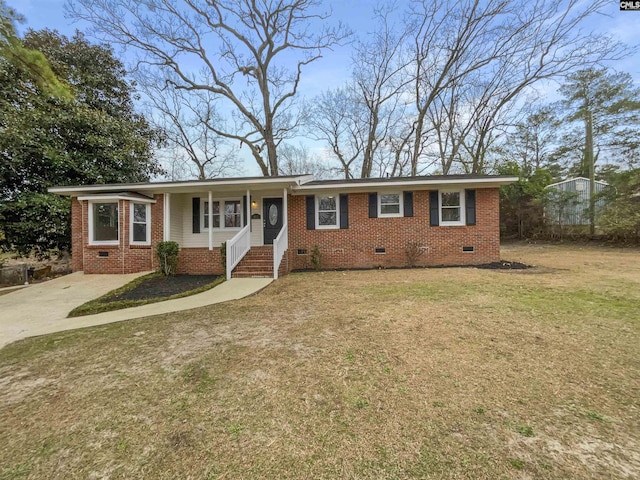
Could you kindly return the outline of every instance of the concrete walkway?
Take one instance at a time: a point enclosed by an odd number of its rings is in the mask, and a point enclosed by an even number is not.
[[[202,293],[173,300],[92,315],[72,318],[66,318],[67,314],[74,308],[125,284],[141,274],[123,275],[84,275],[78,272],[0,296],[0,347],[20,339],[57,332],[191,309],[242,298],[260,291],[272,282],[273,278],[248,278],[232,279]],[[88,299],[87,292],[92,292]]]

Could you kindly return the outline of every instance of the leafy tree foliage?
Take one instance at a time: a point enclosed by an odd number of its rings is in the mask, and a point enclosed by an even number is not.
[[[7,6],[5,0],[0,0],[0,55],[4,61],[10,62],[17,68],[26,70],[39,87],[46,93],[59,97],[68,99],[72,96],[69,88],[56,75],[52,70],[45,56],[39,51],[25,47],[17,37],[15,29],[15,23],[24,21],[24,18],[13,9]]]
[[[12,62],[0,60],[0,214],[5,218],[0,227],[3,247],[23,253],[45,254],[53,248],[66,249],[70,244],[69,221],[70,204],[68,200],[47,193],[47,188],[56,185],[146,181],[161,170],[152,156],[154,147],[160,139],[158,133],[150,127],[144,117],[134,112],[132,99],[133,86],[126,81],[124,67],[108,47],[90,44],[79,32],[71,40],[55,31],[28,32],[22,42],[24,48],[40,52],[48,58],[52,71],[69,85],[73,92],[73,99],[50,96],[30,71],[18,67]]]
[[[640,125],[640,89],[635,86],[630,74],[622,72],[611,72],[606,69],[589,68],[578,71],[570,75],[560,89],[563,99],[560,105],[561,110],[564,114],[565,134],[562,139],[559,153],[571,163],[571,175],[589,177],[589,166],[585,160],[585,133],[587,121],[591,116],[593,125],[593,139],[596,163],[604,161],[622,164],[630,167],[637,166],[640,144],[637,132]]]
[[[543,216],[544,205],[547,199],[547,192],[545,188],[552,180],[551,173],[546,169],[539,166],[532,169],[524,166],[515,161],[509,161],[498,167],[498,174],[518,176],[519,180],[515,183],[501,187],[500,192],[500,210],[502,230],[502,235],[509,237],[528,238],[542,234],[544,229]]]
[[[615,240],[636,243],[640,242],[640,168],[619,171],[614,168],[604,172],[603,176],[609,185],[604,191],[602,195],[605,199],[605,206],[598,215],[598,224],[603,232]]]

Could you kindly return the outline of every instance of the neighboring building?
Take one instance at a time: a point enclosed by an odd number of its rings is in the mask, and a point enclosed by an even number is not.
[[[545,206],[545,217],[554,224],[559,225],[589,225],[590,181],[588,178],[580,177],[576,177],[546,186],[546,189],[555,190],[557,193],[551,197]],[[596,195],[600,193],[608,185],[606,182],[596,181],[595,186]],[[599,198],[596,202],[596,212],[604,206],[604,200]]]
[[[49,191],[72,197],[72,269],[89,273],[125,273],[157,269],[155,247],[159,241],[176,241],[180,246],[178,273],[224,273],[219,247],[226,241],[227,276],[277,276],[292,270],[310,268],[312,251],[320,250],[322,268],[406,267],[410,249],[420,249],[415,265],[471,265],[499,261],[499,187],[517,181],[517,176],[456,175],[352,180],[315,180],[309,175],[275,177],[234,178],[193,181],[54,187]]]

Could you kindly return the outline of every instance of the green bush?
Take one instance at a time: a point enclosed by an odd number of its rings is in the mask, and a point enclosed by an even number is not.
[[[157,255],[159,259],[160,271],[164,276],[175,275],[177,270],[179,247],[178,243],[173,241],[165,241],[159,243],[157,247]]]
[[[598,223],[603,232],[610,237],[614,241],[635,243],[640,242],[640,202],[631,200],[622,199],[614,201],[603,209],[598,218]]]
[[[222,263],[223,275],[227,276],[226,275],[226,259],[227,261],[226,252],[226,248],[227,244],[226,242],[222,242],[220,247],[221,263]]]

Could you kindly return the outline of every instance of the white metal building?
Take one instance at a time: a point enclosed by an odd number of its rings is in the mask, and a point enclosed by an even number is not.
[[[564,225],[589,225],[590,180],[584,177],[575,177],[549,185],[545,188],[559,192],[555,197],[552,195],[550,200],[545,207],[545,217],[554,223]],[[595,193],[598,194],[608,185],[606,182],[595,180]],[[596,215],[598,209],[604,207],[604,199],[599,199],[596,203]],[[572,192],[576,195],[567,195]]]

